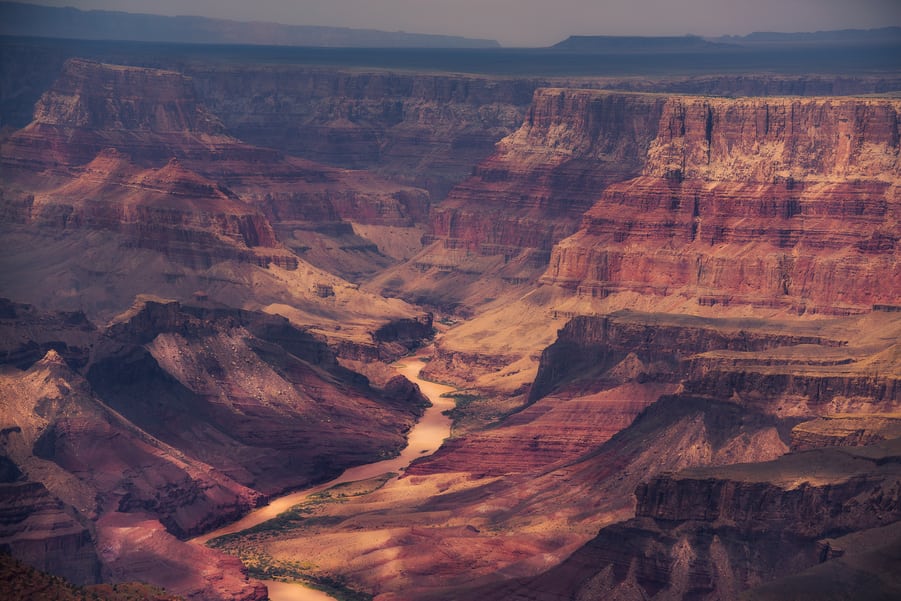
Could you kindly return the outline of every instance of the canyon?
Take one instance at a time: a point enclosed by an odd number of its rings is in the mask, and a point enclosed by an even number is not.
[[[13,39],[3,40],[3,120],[0,195],[0,399],[0,552],[78,585],[144,582],[189,599],[266,599],[266,580],[311,582],[353,599],[758,599],[897,595],[901,412],[901,257],[898,69],[868,75],[723,73],[498,76],[493,74],[358,68],[232,57],[227,50]],[[404,447],[430,396],[453,423],[444,443]],[[414,353],[423,356],[420,388],[389,365]]]

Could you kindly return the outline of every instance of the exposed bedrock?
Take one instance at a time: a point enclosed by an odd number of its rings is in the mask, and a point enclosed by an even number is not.
[[[796,451],[835,446],[865,446],[896,438],[901,438],[901,415],[895,414],[880,415],[845,415],[822,417],[799,424],[792,429],[791,449]]]
[[[0,326],[11,347],[0,370],[0,400],[4,408],[0,425],[0,514],[0,546],[31,564],[80,582],[144,580],[191,599],[264,599],[265,589],[248,580],[239,562],[214,551],[186,545],[181,540],[235,520],[272,494],[328,479],[347,467],[393,455],[405,444],[405,434],[426,404],[417,387],[400,377],[371,386],[366,378],[340,365],[324,340],[278,316],[226,308],[184,307],[175,302],[141,302],[100,331],[78,314],[37,312],[33,307],[6,302]],[[379,335],[398,346],[411,341],[431,322],[425,317],[422,323],[399,322]],[[49,347],[42,360],[30,361],[35,352]]]
[[[475,169],[472,177],[457,186],[433,212],[429,240],[442,240],[446,247],[480,254],[514,256],[524,251],[536,254],[539,263],[546,261],[553,244],[575,230],[583,212],[589,208],[606,185],[633,177],[640,172],[662,110],[663,98],[580,90],[544,89],[536,92],[532,105],[521,127],[498,144],[498,151]]]
[[[83,377],[73,371],[52,349],[26,372],[7,367],[0,371],[0,396],[5,404],[0,445],[4,459],[3,508],[0,544],[7,552],[33,566],[80,583],[139,580],[171,587],[172,592],[196,599],[261,599],[264,595],[238,570],[193,589],[185,587],[182,574],[197,567],[184,559],[185,545],[175,537],[198,532],[236,518],[262,501],[262,495],[235,482],[203,462],[169,446],[127,420],[100,400]],[[169,539],[171,559],[156,563],[153,571],[142,572],[137,563],[123,563],[112,573],[111,555],[117,555],[119,547],[106,543],[98,519],[135,512],[143,518],[125,532],[139,546],[153,530]],[[225,558],[208,552],[203,565],[216,565]]]
[[[542,352],[539,370],[530,392],[530,399],[534,401],[564,385],[573,386],[581,381],[585,386],[598,385],[601,376],[616,366],[632,361],[642,367],[645,379],[679,382],[704,371],[697,355],[713,350],[757,352],[784,346],[803,345],[842,346],[845,342],[814,335],[788,334],[759,328],[764,322],[747,321],[676,317],[622,312],[608,316],[580,316],[572,319],[559,331],[557,341]],[[731,394],[718,394],[699,384],[694,393],[710,392],[718,398],[730,398]]]
[[[0,551],[15,556],[35,568],[61,576],[76,584],[90,584],[100,581],[101,564],[92,540],[92,531],[77,519],[75,510],[66,505],[50,493],[43,484],[26,480],[20,471],[15,479],[7,477],[0,478]],[[0,462],[19,471],[6,456],[0,456]]]
[[[667,99],[641,177],[609,187],[583,218],[579,232],[555,246],[544,282],[558,284],[580,295],[603,297],[622,291],[696,299],[700,305],[748,304],[793,310],[833,313],[859,312],[898,296],[901,286],[898,238],[899,199],[898,124],[901,103],[895,100],[815,98],[721,99],[674,97]]]
[[[494,143],[518,126],[537,83],[530,80],[498,79],[452,75],[375,72],[352,72],[299,66],[253,67],[188,67],[199,95],[223,121],[231,133],[244,140],[322,162],[352,168],[365,168],[427,190],[438,199],[468,174],[471,167],[493,151]]]
[[[901,519],[901,507],[896,443],[862,449],[824,449],[787,455],[771,462],[691,469],[657,476],[637,488],[636,518],[602,529],[598,536],[554,569],[538,577],[491,589],[498,598],[539,600],[560,598],[675,599],[737,599],[742,590],[792,575],[843,555],[843,549],[830,539],[858,531],[858,537],[875,536],[865,548],[879,548],[879,529]],[[889,587],[892,581],[883,579],[881,587]]]
[[[204,460],[239,482],[267,493],[308,485],[338,474],[343,468],[393,454],[404,445],[404,434],[422,409],[422,398],[409,392],[397,395],[371,388],[363,377],[340,366],[324,341],[289,324],[283,317],[232,310],[214,311],[148,302],[128,321],[110,328],[87,375],[99,396],[129,419],[166,442]]]

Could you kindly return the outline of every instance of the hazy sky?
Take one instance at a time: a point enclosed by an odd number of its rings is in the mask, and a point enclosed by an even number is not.
[[[35,4],[171,15],[197,15],[239,20],[271,21],[289,24],[334,26],[457,35],[495,39],[507,46],[542,46],[554,43],[572,35],[598,34],[617,35],[747,34],[753,31],[813,31],[826,29],[869,28],[901,24],[901,0],[294,0],[34,0]]]

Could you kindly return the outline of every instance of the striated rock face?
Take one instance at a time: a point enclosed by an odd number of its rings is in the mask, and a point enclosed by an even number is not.
[[[76,519],[76,512],[50,493],[42,483],[25,481],[20,472],[18,479],[4,478],[0,488],[0,549],[34,567],[63,577],[76,584],[91,584],[99,581],[101,565],[92,541],[92,532]],[[10,460],[4,456],[0,460],[18,471]],[[6,437],[11,433],[4,430]]]
[[[587,386],[597,386],[601,375],[618,365],[637,363],[646,378],[678,381],[704,372],[695,356],[712,350],[758,352],[786,346],[805,345],[841,346],[846,343],[813,335],[791,334],[755,329],[752,321],[703,319],[686,317],[674,318],[668,324],[665,317],[622,312],[609,316],[582,316],[574,318],[559,332],[557,341],[543,351],[538,373],[530,393],[530,400],[538,400],[559,386],[577,384],[581,380]],[[692,392],[712,392],[711,388],[698,384]],[[717,397],[729,398],[728,394]]]
[[[291,207],[283,219],[297,219],[297,214],[313,220],[355,217],[363,223],[409,224],[424,217],[427,206],[427,195],[420,190],[389,184],[377,178],[288,157],[277,151],[253,146],[225,134],[221,122],[199,101],[192,78],[172,71],[105,64],[75,58],[67,62],[60,77],[36,104],[32,123],[12,136],[4,145],[2,156],[6,168],[31,172],[64,167],[81,168],[107,148],[117,149],[140,167],[160,168],[174,157],[187,169],[212,180],[213,187],[224,184],[240,192],[242,186],[255,193],[244,199],[256,204],[268,204],[270,217]],[[203,182],[186,191],[202,192],[211,182]],[[261,163],[266,165],[265,174],[260,169]]]
[[[880,529],[901,519],[895,444],[856,451],[829,449],[787,455],[771,462],[692,469],[657,476],[636,489],[637,505],[635,518],[602,529],[598,535],[557,567],[540,576],[475,591],[493,598],[533,600],[606,598],[629,599],[734,599],[745,589],[801,572],[845,553],[831,538],[854,532],[866,541],[863,548],[874,549],[880,547]],[[853,583],[835,581],[829,590],[839,590]],[[879,591],[892,586],[890,579],[872,588]],[[875,554],[872,559],[885,562],[888,556]],[[854,578],[846,572],[842,578]]]
[[[0,326],[14,349],[5,355],[7,362],[25,364],[33,349],[52,348],[24,372],[8,364],[0,370],[0,400],[4,408],[0,428],[0,514],[0,546],[30,564],[79,582],[143,580],[191,599],[262,600],[266,588],[249,581],[239,561],[180,541],[234,520],[275,493],[328,479],[351,465],[370,462],[396,452],[404,443],[404,435],[426,404],[417,388],[402,378],[371,387],[366,378],[343,367],[323,340],[277,316],[229,309],[185,308],[178,304],[147,301],[101,331],[76,315],[41,313],[28,306],[6,303]],[[78,373],[53,349],[57,345],[83,373]],[[75,341],[90,349],[86,362]],[[400,324],[393,333],[396,339],[407,330]],[[35,337],[16,345],[30,331]]]
[[[469,173],[472,166],[493,152],[495,142],[519,126],[537,84],[532,81],[446,75],[340,71],[300,66],[205,67],[187,66],[198,93],[236,137],[264,146],[277,148],[289,154],[344,167],[371,169],[382,175],[426,189],[438,200]]]
[[[649,145],[654,138],[664,100],[660,97],[586,90],[544,89],[535,92],[532,106],[519,129],[499,142],[495,153],[475,167],[472,176],[456,186],[431,212],[429,231],[422,241],[428,246],[401,269],[388,272],[373,282],[383,289],[441,306],[478,305],[487,297],[493,299],[534,284],[547,265],[553,246],[577,230],[582,215],[608,185],[640,174]]]
[[[239,482],[268,494],[312,484],[339,474],[347,466],[371,461],[401,449],[404,436],[423,406],[415,394],[393,396],[371,388],[363,377],[339,366],[335,356],[321,339],[294,327],[281,317],[233,310],[212,311],[150,302],[141,307],[131,318],[110,328],[86,376],[102,399],[137,425],[169,444],[203,460]]]
[[[5,258],[3,283],[8,295],[49,308],[80,306],[90,317],[107,319],[126,308],[136,294],[148,293],[187,300],[194,295],[237,306],[291,305],[308,319],[337,321],[348,316],[336,307],[352,302],[370,332],[387,321],[411,316],[411,308],[361,293],[341,276],[358,277],[396,261],[353,229],[358,223],[377,234],[394,228],[417,239],[428,208],[427,192],[391,183],[369,174],[328,167],[244,143],[223,133],[222,128],[198,100],[191,79],[176,72],[71,59],[58,80],[37,105],[33,122],[4,141],[0,154],[5,176],[0,191],[0,221],[5,245],[16,253]],[[321,301],[320,289],[338,290],[331,301]],[[142,271],[141,282],[120,274]],[[49,276],[61,282],[48,291]]]
[[[90,361],[90,343],[96,335],[96,328],[82,312],[65,312],[45,313],[37,311],[34,307],[0,298],[0,327],[4,335],[0,342],[0,364],[12,365],[20,369],[26,369],[44,357],[51,349],[64,358],[67,363],[77,369],[83,367]]]
[[[823,417],[799,424],[792,429],[792,438],[791,447],[793,451],[798,451],[835,446],[843,447],[850,446],[866,446],[901,437],[901,416],[889,415],[831,416]]]
[[[224,260],[232,260],[267,266],[271,264],[290,269],[297,269],[298,258],[280,245],[271,225],[260,211],[240,201],[233,193],[185,168],[175,158],[159,169],[142,169],[134,165],[127,156],[113,149],[107,149],[82,168],[79,174],[59,187],[30,196],[14,220],[36,228],[107,230],[119,232],[127,239],[130,247],[158,251],[177,263],[196,268],[206,268]]]
[[[581,295],[603,297],[622,291],[693,298],[701,305],[749,304],[803,311],[836,312],[859,311],[898,296],[899,285],[897,233],[899,209],[898,117],[901,103],[891,100],[817,98],[717,99],[673,97],[666,100],[641,177],[610,187],[585,215],[578,233],[557,245],[543,281],[564,286]]]
[[[821,539],[847,533],[878,528],[901,520],[897,467],[897,444],[857,451],[828,449],[788,455],[773,462],[691,470],[660,476],[637,488],[636,518],[604,529],[596,538],[553,571],[524,585],[507,596],[511,599],[552,599],[551,590],[577,598],[614,596],[621,599],[737,598],[742,589],[796,573],[843,554],[842,550]]]
[[[141,512],[146,523],[162,532],[166,528],[182,537],[239,516],[263,500],[260,494],[236,483],[196,458],[188,457],[138,428],[99,400],[83,377],[71,370],[54,350],[25,372],[6,368],[0,374],[0,397],[4,402],[2,449],[6,461],[21,475],[2,484],[4,504],[3,546],[16,556],[31,565],[82,584],[109,580],[108,548],[100,543],[96,521],[102,516],[117,515],[121,512]],[[260,599],[241,574],[209,585],[200,599]],[[114,581],[144,580],[159,585],[170,576],[169,567],[158,566],[153,574],[142,574],[123,568],[113,577]],[[129,531],[134,540],[140,540],[146,529],[137,525]],[[180,542],[169,533],[175,556]],[[183,562],[175,570],[182,573],[191,566]],[[176,594],[189,592],[177,585],[172,589]]]
[[[655,97],[557,89],[545,89],[536,92],[532,106],[521,127],[498,144],[498,152],[475,168],[473,177],[457,186],[432,215],[431,237],[444,242],[445,247],[490,255],[503,255],[509,259],[525,251],[533,253],[538,264],[545,262],[553,244],[574,230],[583,212],[591,206],[599,193],[609,184],[638,175],[664,101]]]

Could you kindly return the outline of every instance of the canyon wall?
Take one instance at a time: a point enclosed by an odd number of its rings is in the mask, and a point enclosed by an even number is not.
[[[248,580],[241,562],[184,540],[236,519],[274,494],[332,478],[351,465],[370,462],[395,453],[406,443],[404,435],[424,409],[425,401],[416,387],[399,377],[375,387],[364,377],[342,366],[324,340],[278,316],[225,308],[184,307],[177,303],[143,302],[105,328],[97,328],[78,313],[43,313],[30,306],[2,301],[0,315],[3,344],[0,392],[5,407],[0,424],[0,486],[4,519],[0,525],[0,547],[29,564],[80,583],[144,580],[191,599],[265,599],[265,586]],[[409,343],[427,323],[402,322],[387,328],[377,336],[395,344]]]
[[[623,291],[693,299],[701,305],[747,304],[826,313],[861,311],[897,297],[901,279],[898,268],[899,164],[898,122],[901,104],[896,100],[815,98],[725,99],[672,97],[667,99],[640,177],[609,187],[584,217],[579,232],[557,245],[542,281],[566,287],[577,294],[602,298]]]
[[[444,242],[446,247],[493,255],[502,254],[509,258],[526,250],[538,253],[537,261],[544,262],[553,244],[574,229],[584,211],[592,205],[599,192],[611,183],[637,175],[643,165],[643,158],[655,134],[654,125],[659,118],[663,100],[652,96],[634,96],[601,92],[577,92],[561,89],[545,89],[536,93],[528,114],[519,129],[499,143],[497,153],[476,168],[472,177],[455,188],[444,202],[432,212],[431,236]]]
[[[197,294],[231,305],[252,302],[257,308],[288,300],[296,308],[315,306],[320,321],[322,304],[341,304],[345,295],[367,299],[355,304],[358,314],[376,309],[362,337],[390,320],[415,315],[400,303],[390,303],[363,292],[341,277],[368,273],[397,261],[354,230],[354,224],[417,239],[430,202],[425,191],[391,183],[371,174],[325,166],[252,145],[226,135],[220,122],[197,98],[192,78],[176,72],[71,59],[65,63],[61,76],[36,104],[32,123],[5,139],[0,154],[5,177],[0,188],[0,233],[19,258],[7,255],[3,278],[7,295],[51,308],[78,306],[96,318],[101,311],[105,320],[128,307],[137,294],[149,293],[187,300]],[[70,295],[37,274],[42,268],[61,275],[79,294]],[[144,280],[115,275],[143,269]],[[322,290],[331,290],[332,303],[323,300]],[[346,318],[346,313],[335,310],[335,320]]]
[[[233,135],[253,143],[338,166],[369,169],[395,180],[425,188],[438,199],[467,174],[471,167],[493,151],[494,143],[517,127],[530,101],[536,81],[443,74],[338,71],[312,67],[233,67],[223,68],[196,66],[187,70],[194,79],[197,91]]]
[[[896,564],[887,555],[897,539],[897,527],[886,527],[898,520],[897,443],[870,449],[827,449],[787,455],[771,462],[695,469],[658,476],[637,488],[636,518],[603,529],[598,536],[555,569],[542,576],[489,591],[506,599],[550,600],[563,593],[571,598],[670,599],[757,598],[753,589],[769,582],[771,598],[813,599],[828,593],[852,599],[866,589],[868,595],[885,595],[897,590],[897,585],[876,575]],[[806,588],[795,588],[789,578],[819,566],[820,582],[807,577]],[[887,563],[882,566],[855,564],[854,556]],[[852,567],[840,560],[847,553]],[[877,576],[872,584],[859,584]]]

